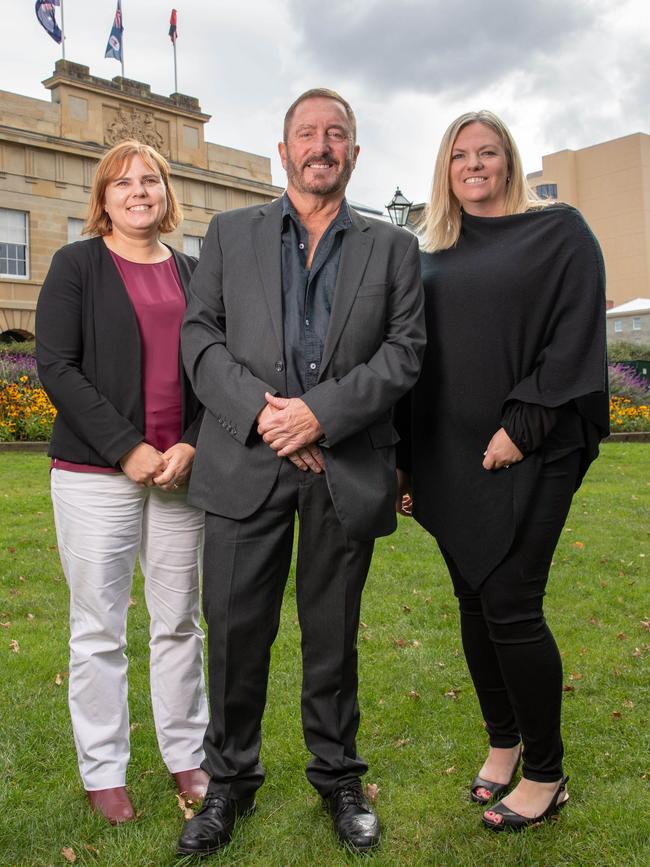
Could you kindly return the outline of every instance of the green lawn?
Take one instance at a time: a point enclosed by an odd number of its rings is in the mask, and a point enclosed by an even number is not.
[[[374,865],[596,865],[650,865],[650,703],[648,698],[650,514],[650,444],[607,444],[575,500],[552,570],[546,614],[561,648],[565,664],[564,725],[571,801],[558,820],[517,835],[490,833],[480,825],[481,807],[469,802],[466,786],[482,763],[485,747],[480,715],[461,653],[455,602],[435,543],[412,522],[403,521],[396,535],[379,541],[364,599],[360,647],[362,724],[358,747],[371,766],[366,781],[378,785],[376,805],[384,826],[383,847],[367,860]],[[0,454],[0,865],[65,865],[62,847],[74,849],[77,864],[136,866],[192,863],[172,855],[182,821],[173,786],[157,751],[148,696],[147,623],[141,576],[135,578],[130,616],[130,675],[132,754],[128,784],[140,821],[114,829],[88,811],[78,777],[66,702],[67,634],[67,593],[57,555],[48,494],[48,463],[45,455]],[[263,756],[268,778],[258,797],[258,813],[238,826],[232,845],[206,862],[239,865],[345,865],[359,860],[338,847],[328,819],[302,773],[307,758],[299,723],[300,660],[292,580],[286,592],[282,629],[274,650]]]

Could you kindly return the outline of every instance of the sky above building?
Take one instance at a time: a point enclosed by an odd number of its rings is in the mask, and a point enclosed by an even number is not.
[[[500,115],[515,133],[527,173],[541,169],[542,155],[566,148],[575,149],[636,132],[650,132],[650,30],[646,0],[435,0],[247,0],[239,3],[178,0],[178,90],[198,98],[203,111],[213,116],[206,129],[207,140],[272,157],[273,181],[282,187],[285,178],[276,152],[285,109],[301,91],[322,85],[339,91],[355,108],[361,154],[349,188],[349,198],[380,209],[390,199],[397,185],[415,202],[428,198],[435,156],[442,133],[453,119],[465,111],[488,108]],[[33,97],[50,99],[40,82],[51,74],[62,51],[37,22],[32,0],[1,0],[4,37],[0,63],[0,88]],[[172,3],[159,0],[123,0],[125,76],[150,84],[153,92],[167,95],[174,91],[172,44],[167,34]],[[66,59],[89,66],[92,74],[109,79],[121,73],[118,61],[103,58],[116,7],[116,0],[64,0]]]

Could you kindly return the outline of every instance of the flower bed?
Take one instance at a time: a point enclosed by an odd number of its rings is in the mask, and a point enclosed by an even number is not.
[[[0,442],[23,441],[49,441],[56,412],[39,382],[33,348],[20,346],[0,351]],[[610,401],[610,421],[612,433],[650,431],[650,392],[644,380],[637,376],[634,371],[619,363],[609,367],[611,395]]]
[[[610,425],[612,433],[625,432],[650,431],[650,405],[641,404],[636,405],[628,398],[613,395],[610,399]]]
[[[19,344],[0,351],[0,442],[25,441],[48,441],[51,435],[52,427],[56,412],[40,383],[37,372],[33,346]]]

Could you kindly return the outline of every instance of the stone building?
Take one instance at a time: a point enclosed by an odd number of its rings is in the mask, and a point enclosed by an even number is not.
[[[90,75],[88,67],[59,59],[53,75],[43,83],[51,93],[51,103],[0,90],[0,338],[33,336],[36,299],[54,251],[64,244],[80,238],[95,166],[107,148],[126,138],[136,138],[157,148],[170,161],[173,184],[185,216],[184,223],[164,240],[196,256],[213,214],[237,207],[267,202],[280,195],[283,189],[273,186],[269,158],[204,141],[204,126],[211,116],[204,114],[195,98],[177,93],[167,97],[151,93],[149,85],[116,76],[110,81]]]
[[[650,298],[637,298],[607,310],[607,342],[619,341],[623,342],[650,345]]]
[[[573,151],[568,149],[542,156],[542,171],[527,175],[530,185],[544,198],[556,199],[574,206],[581,211],[602,246],[607,272],[607,297],[616,306],[638,298],[650,297],[650,142],[650,134],[636,133]]]

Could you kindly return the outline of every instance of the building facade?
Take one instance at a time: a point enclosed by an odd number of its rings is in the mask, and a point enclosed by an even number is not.
[[[280,195],[283,189],[273,186],[269,158],[204,141],[204,127],[210,116],[202,112],[195,98],[176,93],[168,97],[153,94],[148,85],[117,76],[110,81],[90,75],[88,67],[59,59],[53,75],[43,83],[51,93],[51,102],[0,91],[0,338],[34,336],[34,313],[38,294],[53,253],[63,245],[80,237],[96,164],[109,147],[125,138],[134,138],[156,147],[170,162],[173,185],[186,217],[180,228],[165,237],[169,244],[197,256],[211,216],[232,208],[267,202]]]
[[[607,298],[616,306],[637,298],[650,297],[650,134],[637,133],[577,150],[564,150],[542,157],[542,171],[527,175],[530,185],[544,198],[556,199],[574,206],[581,211],[602,246],[607,272]]]
[[[607,342],[625,342],[650,346],[650,298],[638,298],[607,310]]]

